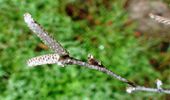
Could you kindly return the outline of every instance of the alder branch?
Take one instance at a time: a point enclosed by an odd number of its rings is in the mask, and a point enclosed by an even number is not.
[[[122,82],[127,84],[128,86],[126,90],[129,94],[130,93],[137,91],[154,92],[161,93],[165,93],[170,94],[170,90],[168,90],[161,88],[162,83],[160,80],[156,82],[157,87],[155,88],[151,88],[138,85],[136,83],[132,82],[125,78],[113,72],[105,67],[101,62],[96,60],[92,55],[89,55],[87,61],[85,61],[79,60],[73,57],[70,57],[69,53],[60,45],[60,43],[52,39],[44,29],[37,23],[34,20],[29,13],[25,13],[27,14],[24,14],[24,19],[26,23],[30,29],[31,30],[40,38],[41,38],[43,42],[51,48],[55,53],[53,54],[49,54],[36,57],[32,58],[27,61],[27,65],[31,67],[32,67],[45,64],[56,64],[64,66],[72,65],[78,65],[82,67],[86,67],[87,68],[96,70],[104,73]]]

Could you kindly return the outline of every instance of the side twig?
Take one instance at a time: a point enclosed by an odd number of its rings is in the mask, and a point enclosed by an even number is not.
[[[96,70],[104,73],[118,80],[127,84],[128,86],[126,90],[129,93],[131,93],[135,91],[143,91],[150,92],[165,93],[170,94],[170,90],[162,89],[161,87],[162,83],[160,80],[156,82],[157,86],[156,88],[151,88],[138,85],[119,75],[106,68],[101,62],[96,60],[92,55],[89,55],[89,56],[86,63],[86,61],[79,60],[73,57],[70,57],[68,52],[60,45],[60,43],[51,38],[45,30],[37,23],[34,20],[29,13],[25,13],[27,14],[24,14],[24,19],[27,25],[30,29],[31,30],[47,45],[56,53],[52,54],[49,54],[36,57],[32,58],[27,61],[27,65],[31,67],[38,66],[36,65],[51,64],[56,64],[64,66],[65,65],[78,65],[82,67],[86,67],[87,68]]]

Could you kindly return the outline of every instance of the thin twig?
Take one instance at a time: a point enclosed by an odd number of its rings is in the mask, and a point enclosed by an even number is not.
[[[166,25],[170,25],[170,19],[156,15],[155,15],[151,13],[150,15],[149,13],[150,18],[158,22]]]
[[[170,90],[168,90],[164,89],[160,90],[156,88],[152,88],[140,86],[136,86],[138,87],[129,87],[127,88],[127,92],[130,93],[137,91],[151,92],[159,93],[163,93],[170,94]]]
[[[88,61],[87,62],[85,61],[79,60],[73,57],[70,57],[68,52],[61,46],[59,42],[57,42],[51,38],[45,30],[38,24],[33,19],[29,13],[25,13],[27,14],[24,14],[24,18],[26,23],[31,30],[40,38],[41,38],[43,42],[47,44],[54,52],[55,50],[55,54],[52,54],[44,55],[32,58],[27,61],[28,66],[34,66],[46,64],[50,64],[67,65],[78,65],[82,67],[86,67],[87,68],[96,70],[104,73],[115,78],[116,79],[124,83],[128,84],[128,88],[125,90],[129,93],[131,93],[135,91],[155,92],[160,93],[165,93],[170,94],[170,90],[164,89],[161,88],[162,82],[159,80],[158,79],[156,83],[157,87],[155,88],[151,88],[138,85],[133,82],[129,81],[128,79],[124,78],[121,76],[115,73],[108,69],[98,61],[91,55],[88,57]]]

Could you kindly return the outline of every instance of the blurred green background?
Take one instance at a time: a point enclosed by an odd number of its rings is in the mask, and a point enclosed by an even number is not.
[[[147,99],[161,99],[170,98],[169,95],[144,92],[138,92],[131,94],[126,93],[125,89],[127,85],[100,72],[76,66],[70,66],[63,68],[57,65],[45,65],[30,69],[26,64],[27,59],[40,55],[52,52],[40,41],[40,39],[31,32],[24,22],[23,18],[23,14],[27,12],[31,13],[34,18],[57,40],[70,52],[70,55],[85,61],[89,53],[93,55],[104,64],[107,68],[120,75],[141,85],[155,87],[155,80],[158,78],[162,80],[165,88],[170,88],[170,77],[168,77],[170,74],[168,65],[160,69],[154,67],[150,62],[154,61],[153,58],[163,63],[167,63],[160,53],[157,47],[160,43],[160,41],[152,40],[144,40],[144,38],[136,38],[134,34],[135,32],[135,24],[126,24],[128,20],[128,15],[123,6],[126,0],[50,0],[0,0],[0,100],[68,100],[119,100],[132,99],[136,100]],[[169,59],[170,55],[167,51],[166,54],[166,59]]]

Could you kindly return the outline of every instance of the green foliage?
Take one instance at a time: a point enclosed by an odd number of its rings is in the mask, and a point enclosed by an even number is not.
[[[105,7],[102,0],[96,0],[95,4],[98,1],[99,6],[89,6],[88,12],[90,12],[89,16],[93,16],[93,20],[89,20],[87,17],[77,20],[72,19],[66,12],[65,9],[68,3],[78,6],[82,6],[81,0],[76,1],[72,0],[41,0],[37,1],[29,0],[0,0],[0,48],[0,99],[5,100],[16,100],[20,99],[25,100],[52,100],[56,99],[63,100],[97,100],[128,99],[132,98],[137,99],[146,99],[147,97],[158,98],[162,96],[152,93],[143,93],[127,94],[125,90],[126,85],[100,72],[79,67],[73,66],[62,68],[56,65],[46,65],[31,69],[27,68],[26,61],[28,59],[35,56],[48,53],[49,50],[44,50],[37,45],[42,42],[29,30],[23,20],[23,14],[27,12],[31,13],[34,18],[47,30],[53,35],[56,40],[60,41],[63,46],[69,51],[71,55],[77,58],[86,60],[88,53],[92,54],[111,70],[122,76],[141,84],[145,84],[153,86],[155,79],[159,77],[159,73],[157,72],[149,65],[148,60],[149,55],[146,51],[148,47],[144,45],[140,45],[139,41],[134,36],[134,25],[124,25],[127,21],[127,15],[122,6],[123,1],[119,0],[115,1],[109,1],[109,8]]]

